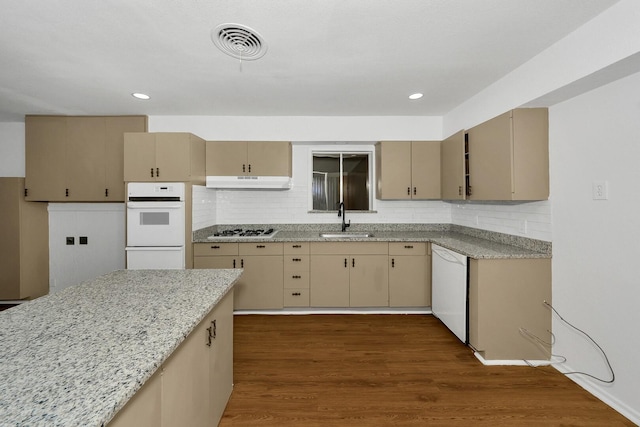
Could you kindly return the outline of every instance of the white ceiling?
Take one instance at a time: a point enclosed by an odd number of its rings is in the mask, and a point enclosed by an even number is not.
[[[293,115],[332,116],[443,115],[612,5],[618,0],[190,0],[76,0],[36,1],[0,0],[0,121],[22,121],[24,114],[70,114],[227,115]],[[221,53],[211,41],[210,31],[222,22],[246,25],[260,33],[269,47],[265,56],[255,61],[241,61]],[[133,99],[131,92],[143,92],[152,96],[148,102]],[[424,92],[421,100],[408,101],[409,93]]]

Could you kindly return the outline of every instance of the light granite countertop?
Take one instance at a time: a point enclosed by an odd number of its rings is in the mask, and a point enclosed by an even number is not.
[[[198,324],[232,288],[243,270],[125,270],[117,271],[0,312],[0,426],[103,426],[113,417],[152,375]]]
[[[551,258],[551,243],[537,240],[457,226],[445,225],[428,225],[418,226],[409,224],[379,225],[358,224],[358,227],[350,227],[347,232],[356,232],[365,231],[373,233],[373,237],[340,237],[324,238],[319,235],[323,232],[341,233],[340,231],[318,224],[309,224],[305,225],[280,225],[244,226],[244,228],[275,228],[278,232],[271,238],[211,238],[215,228],[211,227],[194,232],[193,243],[232,242],[321,242],[329,241],[346,242],[430,242],[452,250],[474,259],[544,258]],[[218,226],[222,228],[243,228],[235,226]]]

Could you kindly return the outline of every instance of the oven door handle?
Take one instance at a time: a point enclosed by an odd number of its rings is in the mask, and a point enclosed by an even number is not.
[[[185,207],[183,202],[174,203],[170,202],[127,202],[127,209],[181,209]]]

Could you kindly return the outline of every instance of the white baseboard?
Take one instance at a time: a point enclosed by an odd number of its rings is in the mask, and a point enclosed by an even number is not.
[[[528,366],[532,365],[536,367],[539,366],[545,366],[550,364],[550,361],[546,360],[490,360],[486,359],[476,351],[474,354],[479,361],[484,365],[489,366]]]
[[[585,377],[578,375],[565,375],[571,380],[602,401],[640,427],[640,412],[630,407],[613,396],[601,387],[599,387],[590,380]],[[575,370],[565,364],[562,365],[554,366],[560,373],[571,372]]]

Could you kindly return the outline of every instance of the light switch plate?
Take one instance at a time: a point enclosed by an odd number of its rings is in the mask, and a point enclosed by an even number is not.
[[[607,181],[592,181],[592,194],[593,200],[608,200],[608,185]]]

